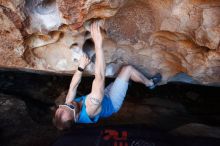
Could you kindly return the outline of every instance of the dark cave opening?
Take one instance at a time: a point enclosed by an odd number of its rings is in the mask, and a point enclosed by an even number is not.
[[[219,87],[204,86],[178,83],[171,83],[157,87],[153,91],[140,84],[129,82],[129,89],[123,106],[119,113],[110,118],[101,120],[98,124],[92,125],[74,125],[72,129],[83,128],[95,128],[100,129],[100,127],[121,125],[122,127],[128,125],[134,128],[140,127],[140,125],[155,130],[159,130],[164,132],[168,132],[187,124],[192,123],[197,123],[216,127],[220,127],[220,109],[218,105],[220,101],[219,94]],[[3,115],[0,120],[2,124],[0,128],[1,132],[1,143],[4,145],[51,145],[56,138],[64,134],[55,129],[52,123],[52,112],[55,105],[56,98],[60,96],[65,96],[72,76],[67,75],[36,73],[30,73],[22,71],[6,70],[1,70],[0,78],[1,110],[1,114]],[[78,96],[88,94],[91,89],[91,84],[94,77],[84,77],[78,89]],[[112,82],[115,79],[107,78],[106,81],[106,85]],[[24,103],[20,105],[15,103],[17,101]],[[9,142],[7,141],[12,138],[14,139]]]

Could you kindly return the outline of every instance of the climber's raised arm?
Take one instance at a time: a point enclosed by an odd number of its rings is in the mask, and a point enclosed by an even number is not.
[[[103,98],[104,94],[105,78],[105,66],[106,68],[105,62],[103,50],[102,46],[103,38],[101,34],[100,25],[99,27],[99,22],[94,22],[91,26],[91,35],[93,39],[95,46],[96,59],[95,62],[95,78],[92,84],[92,88],[91,93],[86,97],[88,97],[86,100],[87,110],[88,114],[92,117],[96,115],[100,110],[100,108]]]
[[[68,104],[70,104],[72,102],[76,95],[77,88],[80,82],[81,82],[82,74],[83,74],[82,72],[90,62],[90,59],[86,56],[88,55],[82,54],[84,55],[80,58],[79,62],[79,66],[78,69],[73,76],[71,81],[67,96],[66,95],[66,99],[65,103]]]

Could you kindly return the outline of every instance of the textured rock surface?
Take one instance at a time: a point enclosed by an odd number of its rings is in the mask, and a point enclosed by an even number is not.
[[[4,12],[8,10],[8,8],[4,8],[0,7],[0,43],[1,53],[0,55],[1,61],[0,65],[3,66],[18,66],[23,67],[27,64],[25,62],[21,57],[21,56],[23,53],[24,52],[23,39],[22,35],[18,27],[20,26],[16,26],[16,21],[15,24],[11,18],[14,12],[9,12],[11,16],[8,16],[6,12]]]
[[[88,51],[94,58],[94,50],[82,50],[84,42],[91,37],[86,31],[84,26],[88,26],[88,21],[92,21],[94,18],[105,19],[104,25],[102,27],[105,38],[103,46],[105,52],[107,67],[106,76],[113,76],[123,64],[131,64],[149,76],[159,72],[163,74],[163,80],[162,84],[172,81],[179,81],[199,84],[220,85],[220,0],[205,1],[201,0],[163,0],[165,1],[156,0],[152,1],[148,0],[84,0],[77,1],[73,0],[18,0],[14,1],[10,0],[0,0],[1,27],[0,46],[1,52],[0,59],[2,60],[0,65],[6,67],[26,68],[56,72],[64,72],[73,73],[77,66],[79,58],[83,52]],[[93,74],[94,65],[92,62],[87,68],[88,74]]]

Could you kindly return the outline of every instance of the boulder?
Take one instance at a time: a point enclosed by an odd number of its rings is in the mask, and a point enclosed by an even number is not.
[[[207,137],[218,138],[219,140],[220,136],[220,128],[218,127],[209,126],[204,124],[196,123],[190,123],[179,127],[175,129],[170,132],[171,133],[174,135],[188,136],[193,137]]]
[[[8,67],[24,69],[31,69],[35,71],[42,70],[46,72],[67,73],[73,74],[77,68],[80,56],[84,53],[88,53],[93,61],[88,67],[86,75],[94,74],[94,65],[95,53],[93,48],[87,44],[91,37],[88,30],[89,24],[95,20],[101,21],[104,39],[103,46],[107,66],[106,71],[106,76],[115,77],[117,72],[123,64],[131,64],[141,71],[147,76],[150,77],[159,71],[163,76],[162,85],[172,81],[177,81],[198,84],[219,86],[220,78],[220,54],[219,50],[220,44],[220,10],[220,5],[219,0],[204,1],[200,0],[166,0],[162,1],[158,0],[153,1],[147,0],[107,0],[82,0],[78,1],[72,0],[32,0],[28,1],[20,0],[15,1],[7,0],[1,0],[1,27],[0,46],[1,54],[0,58],[2,67]],[[83,46],[87,46],[86,50]]]
[[[56,136],[60,133],[56,130],[56,128],[51,125],[51,120],[48,120],[49,115],[45,114],[46,115],[41,116],[41,118],[38,117],[39,115],[35,113],[30,113],[27,104],[22,100],[17,98],[17,97],[10,95],[0,94],[0,112],[1,116],[0,119],[1,123],[0,127],[1,131],[0,138],[1,136],[1,145],[9,146],[16,145],[20,145],[27,146],[31,145],[35,146],[42,145],[49,145],[54,141]],[[33,120],[33,117],[36,117],[36,119],[46,119],[50,122],[45,124],[39,122],[35,120]],[[34,109],[34,106],[31,106],[32,110]]]

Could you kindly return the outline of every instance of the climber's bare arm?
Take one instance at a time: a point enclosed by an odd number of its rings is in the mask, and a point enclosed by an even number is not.
[[[105,62],[104,55],[102,47],[102,43],[103,39],[101,33],[99,25],[99,22],[94,22],[91,26],[90,31],[91,29],[91,35],[94,41],[95,47],[96,56],[95,67],[95,78],[92,84],[92,88],[91,93],[87,96],[86,101],[87,113],[92,117],[99,113],[101,109],[101,103],[103,99],[104,90],[105,74]]]
[[[67,96],[66,95],[66,99],[65,103],[67,103],[67,104],[72,102],[76,95],[76,93],[78,86],[81,81],[82,76],[82,72],[78,70],[77,70],[73,76],[71,81]],[[90,63],[90,59],[87,57],[88,56],[84,54],[80,59],[79,63],[79,67],[82,67],[80,68],[85,69],[88,64]]]

